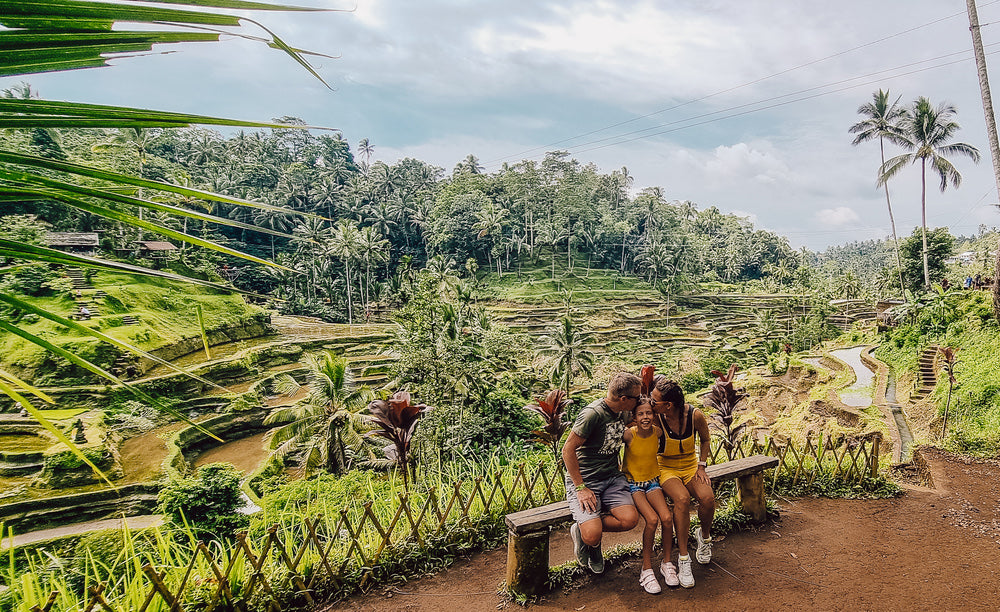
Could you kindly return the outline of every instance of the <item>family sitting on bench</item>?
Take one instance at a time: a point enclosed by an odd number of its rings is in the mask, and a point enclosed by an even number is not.
[[[652,553],[657,527],[662,526],[663,559],[658,568],[666,585],[690,588],[695,585],[688,548],[691,497],[697,499],[700,526],[695,535],[697,543],[694,557],[703,565],[712,560],[711,526],[715,508],[715,498],[706,468],[710,441],[707,419],[701,411],[685,403],[683,392],[677,383],[660,376],[653,379],[648,398],[642,396],[643,381],[633,374],[622,372],[612,377],[605,397],[590,404],[580,412],[562,449],[562,456],[566,469],[567,501],[574,520],[570,532],[579,564],[598,574],[605,570],[601,542],[603,532],[629,531],[637,525],[640,513],[644,520],[642,567],[639,582],[649,594],[662,592],[652,564]],[[672,562],[672,544],[674,531],[677,535],[678,552],[677,567]],[[622,443],[626,444],[624,472],[618,467]],[[695,437],[700,448],[695,454]],[[672,500],[673,510],[668,506],[667,498]]]

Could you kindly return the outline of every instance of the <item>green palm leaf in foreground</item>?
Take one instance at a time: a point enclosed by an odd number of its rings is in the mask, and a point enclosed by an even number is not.
[[[303,57],[308,53],[291,47],[263,25],[228,11],[304,11],[327,10],[238,0],[158,0],[155,4],[144,0],[21,0],[0,2],[0,77],[106,66],[111,59],[152,51],[154,45],[190,42],[218,41],[223,33],[260,41],[283,51],[323,83],[322,79]],[[274,264],[140,219],[121,210],[121,205],[150,209],[250,230],[245,224],[135,197],[136,188],[152,189],[191,197],[265,209],[271,207],[211,193],[0,149],[0,202],[59,201],[80,210],[259,263]],[[0,128],[59,128],[94,127],[128,129],[206,125],[285,128],[301,127],[113,106],[26,99],[0,99]],[[0,243],[0,257],[111,269],[221,287],[215,284],[122,263],[83,257],[4,239]],[[44,400],[51,400],[26,383],[6,374],[0,377],[0,391],[21,405],[94,470],[100,473],[75,445],[42,416],[19,391],[30,391]],[[2,320],[0,329],[20,336],[111,381],[128,385],[94,364]],[[145,352],[7,295],[1,295],[2,301],[144,356]],[[237,31],[246,22],[259,26],[268,36],[251,36]],[[132,391],[155,406],[164,408],[160,402],[129,386]],[[276,231],[252,227],[256,231],[284,236]],[[95,187],[93,180],[106,183]]]
[[[110,56],[150,51],[157,44],[218,41],[222,34],[243,35],[238,32],[218,28],[240,28],[242,20],[256,24],[269,34],[270,38],[252,37],[287,53],[318,79],[323,80],[302,57],[303,52],[293,48],[255,21],[239,16],[207,10],[193,10],[157,7],[143,1],[123,0],[100,2],[89,0],[19,0],[0,3],[0,24],[11,29],[0,32],[0,76],[7,76],[106,66]],[[230,0],[172,0],[157,4],[174,4],[203,9],[297,11],[330,10]],[[147,31],[134,29],[137,24],[167,26],[164,30]]]

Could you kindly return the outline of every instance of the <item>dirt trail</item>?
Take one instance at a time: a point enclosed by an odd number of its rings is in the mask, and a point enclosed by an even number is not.
[[[922,449],[934,487],[908,486],[903,498],[876,501],[805,498],[780,501],[782,518],[757,530],[731,534],[716,545],[715,564],[695,566],[696,587],[689,590],[674,588],[656,596],[646,595],[638,584],[639,560],[628,560],[618,566],[609,566],[604,576],[587,576],[570,590],[553,592],[530,609],[603,611],[628,609],[743,610],[817,609],[822,610],[996,610],[1000,597],[1000,462],[970,460],[934,449]],[[466,612],[519,607],[503,602],[495,593],[504,576],[506,552],[503,548],[478,554],[437,575],[419,579],[320,609],[365,612],[417,611]],[[566,529],[552,534],[552,564],[572,557]],[[622,534],[633,540],[637,534]]]

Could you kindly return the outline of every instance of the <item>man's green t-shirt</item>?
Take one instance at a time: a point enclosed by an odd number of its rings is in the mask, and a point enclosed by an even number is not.
[[[573,432],[585,440],[576,450],[581,475],[585,484],[607,479],[620,473],[619,458],[626,424],[631,420],[631,415],[628,411],[617,413],[611,410],[601,398],[588,405],[579,413],[572,428]]]

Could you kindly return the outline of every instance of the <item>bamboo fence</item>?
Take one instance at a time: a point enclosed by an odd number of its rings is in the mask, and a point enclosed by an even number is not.
[[[198,542],[186,563],[143,564],[142,601],[114,594],[106,583],[87,585],[86,599],[73,606],[57,607],[61,594],[53,591],[47,600],[27,607],[33,612],[68,610],[123,612],[202,610],[271,611],[312,606],[335,593],[343,593],[346,581],[355,580],[359,587],[379,578],[379,565],[395,563],[408,550],[427,550],[448,540],[450,534],[500,523],[504,514],[564,499],[562,475],[546,466],[531,467],[520,463],[512,471],[429,489],[424,494],[400,495],[395,499],[369,500],[352,509],[342,509],[337,516],[306,518],[294,526],[271,526],[262,540],[255,541],[245,533],[237,534],[235,543],[227,549]],[[748,438],[728,451],[714,438],[711,463],[758,454],[776,456],[780,460],[772,475],[772,488],[782,474],[797,482],[813,482],[817,477],[856,482],[878,474],[880,436],[839,440],[832,443],[808,439],[798,445],[769,438]]]

